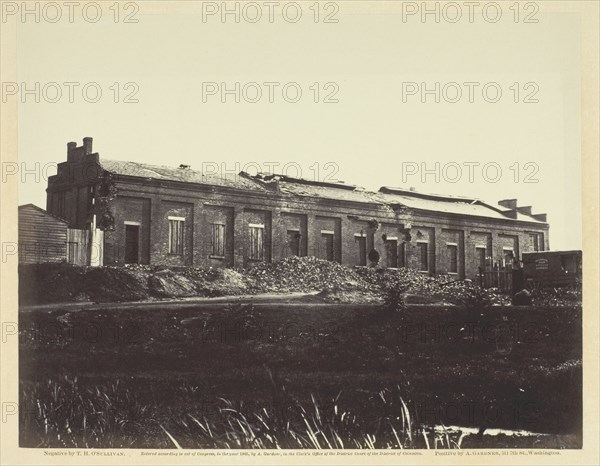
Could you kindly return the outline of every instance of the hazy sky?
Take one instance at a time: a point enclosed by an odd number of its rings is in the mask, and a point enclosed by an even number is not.
[[[524,23],[525,10],[516,23],[508,2],[502,2],[502,18],[493,24],[476,10],[471,23],[465,6],[461,20],[451,23],[456,13],[447,9],[436,24],[434,16],[402,15],[402,2],[376,2],[367,7],[355,2],[338,2],[337,23],[323,23],[325,15],[335,10],[322,4],[317,24],[309,2],[301,2],[302,19],[292,23],[296,9],[289,7],[282,16],[283,1],[269,23],[267,6],[258,1],[264,17],[252,24],[256,11],[242,9],[239,24],[231,14],[223,22],[219,14],[202,17],[202,10],[221,4],[171,2],[162,11],[158,3],[141,4],[134,23],[124,23],[124,10],[115,24],[109,2],[103,2],[102,19],[92,24],[76,14],[70,24],[66,9],[57,23],[27,21],[17,26],[17,80],[32,89],[40,82],[40,102],[22,92],[6,98],[28,99],[19,105],[19,157],[25,168],[51,166],[66,159],[66,142],[93,136],[95,150],[104,158],[171,165],[188,164],[197,169],[218,165],[232,172],[253,162],[268,171],[270,162],[306,178],[337,179],[377,190],[381,185],[415,187],[418,191],[479,197],[488,201],[517,197],[520,205],[532,205],[534,213],[548,212],[551,248],[581,248],[580,109],[580,18],[574,13],[537,11],[537,23]],[[28,176],[20,188],[20,204],[33,202],[45,208],[45,180]],[[85,83],[96,83],[103,93],[97,103],[86,102],[81,93]],[[239,83],[239,104],[234,93],[221,96],[222,82],[231,90]],[[66,82],[78,83],[71,103]],[[123,103],[127,95],[135,89],[136,103]],[[87,86],[89,100],[95,99],[94,86]],[[64,93],[57,99],[53,81]],[[422,96],[423,84],[434,93]],[[439,86],[439,103],[435,102],[436,82]],[[298,86],[303,94],[293,104]],[[273,89],[273,103],[269,102],[269,89]],[[431,170],[423,180],[422,168]],[[495,104],[497,88],[503,92]]]

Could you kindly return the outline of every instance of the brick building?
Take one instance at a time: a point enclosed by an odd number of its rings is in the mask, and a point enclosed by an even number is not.
[[[104,229],[103,259],[104,265],[129,263],[162,264],[173,266],[231,267],[248,266],[254,262],[277,260],[290,255],[314,256],[352,266],[410,267],[429,273],[451,273],[462,279],[476,276],[480,267],[520,260],[522,252],[548,249],[548,226],[545,214],[532,214],[531,207],[520,207],[514,199],[500,201],[497,206],[475,199],[425,194],[398,188],[383,187],[376,193],[343,183],[316,182],[276,175],[250,175],[246,173],[225,177],[204,174],[184,165],[177,168],[101,159],[92,149],[92,138],[85,138],[81,148],[72,142],[68,144],[67,161],[59,164],[57,174],[49,179],[47,191],[47,211],[68,221],[71,228]]]

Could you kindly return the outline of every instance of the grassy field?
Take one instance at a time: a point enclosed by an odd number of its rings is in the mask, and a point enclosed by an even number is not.
[[[22,313],[20,321],[21,447],[42,447],[277,448],[391,448],[520,447],[577,448],[581,446],[581,309],[494,307],[476,316],[460,309],[421,306],[394,313],[377,306],[346,305],[322,307],[239,304],[176,310],[122,309],[39,312]],[[488,436],[493,428],[522,429],[547,435],[520,437]],[[485,435],[471,435],[449,426],[471,427]]]

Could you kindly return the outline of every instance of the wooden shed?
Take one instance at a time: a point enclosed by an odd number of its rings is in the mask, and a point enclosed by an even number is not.
[[[19,221],[18,227],[19,247],[19,262],[24,264],[67,261],[67,256],[68,252],[67,248],[68,226],[67,222],[55,216],[50,214],[43,209],[32,204],[27,204],[18,207]]]

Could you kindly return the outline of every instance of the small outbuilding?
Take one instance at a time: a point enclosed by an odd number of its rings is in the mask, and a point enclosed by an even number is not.
[[[18,212],[19,263],[24,264],[68,261],[68,223],[33,204],[19,205]]]

